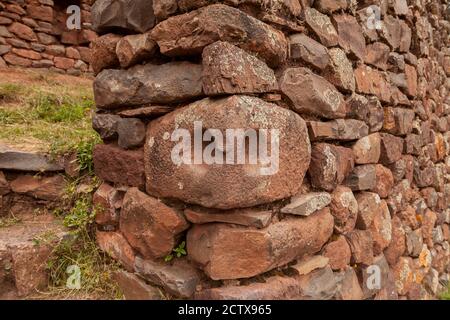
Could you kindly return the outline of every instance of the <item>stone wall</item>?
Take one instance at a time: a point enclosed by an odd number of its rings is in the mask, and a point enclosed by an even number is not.
[[[59,72],[66,72],[73,75],[78,75],[89,70],[90,54],[89,43],[98,36],[91,30],[90,15],[90,9],[94,0],[0,0],[0,67],[9,66],[17,66],[31,68],[44,68]],[[65,24],[69,15],[66,11],[70,5],[78,5],[81,10],[81,30],[69,30]]]
[[[270,0],[155,0],[151,1],[97,0],[92,9],[93,27],[101,36],[92,43],[95,100],[98,108],[92,124],[105,142],[94,148],[95,172],[104,182],[95,195],[98,244],[128,270],[116,275],[127,298],[159,298],[155,286],[162,288],[166,296],[201,299],[434,299],[449,281],[450,165],[450,90],[449,10],[447,1],[403,0],[346,1]],[[240,131],[248,136],[238,146],[232,135]],[[247,152],[239,159],[239,151]]]

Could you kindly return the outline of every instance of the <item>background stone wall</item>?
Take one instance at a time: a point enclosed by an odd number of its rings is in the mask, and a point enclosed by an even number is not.
[[[54,71],[77,75],[89,71],[90,54],[89,43],[98,36],[91,30],[90,15],[90,9],[94,0],[1,0],[0,5],[0,66],[18,66],[30,68],[46,68]],[[81,30],[68,30],[66,23],[68,16],[66,10],[71,5],[78,5],[81,9]]]
[[[92,124],[105,142],[94,149],[95,172],[104,182],[94,196],[97,207],[97,239],[100,247],[120,262],[126,270],[117,276],[127,298],[155,298],[155,286],[162,288],[167,296],[202,299],[434,299],[449,281],[450,166],[450,90],[449,9],[447,1],[405,0],[346,1],[270,0],[156,0],[150,1],[98,0],[92,8],[93,27],[101,36],[92,43],[95,100],[98,108]],[[190,154],[179,163],[171,157],[179,139],[172,136],[177,128],[192,136],[211,128],[223,133],[228,129],[279,130],[279,169],[272,175],[260,174],[267,164],[228,164],[192,162]],[[203,131],[193,130],[195,121],[202,122]],[[223,146],[212,157],[231,152]]]

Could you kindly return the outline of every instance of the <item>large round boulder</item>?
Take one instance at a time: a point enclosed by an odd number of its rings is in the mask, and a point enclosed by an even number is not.
[[[149,194],[164,198],[173,198],[211,208],[227,209],[231,208],[248,207],[290,197],[298,192],[310,162],[311,148],[304,120],[296,113],[254,97],[237,95],[219,99],[204,99],[185,106],[150,123],[148,127],[145,154],[146,189]]]

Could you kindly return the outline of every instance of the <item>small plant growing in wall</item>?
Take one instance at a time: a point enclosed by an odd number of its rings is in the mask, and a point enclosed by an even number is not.
[[[177,247],[173,249],[171,254],[167,255],[164,260],[166,261],[164,262],[169,262],[173,260],[174,257],[181,258],[182,256],[186,256],[187,254],[185,247],[186,244],[185,241],[182,241]]]

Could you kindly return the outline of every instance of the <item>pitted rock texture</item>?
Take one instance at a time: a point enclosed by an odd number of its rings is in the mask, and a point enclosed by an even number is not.
[[[244,96],[232,96],[217,100],[205,99],[186,106],[158,119],[148,129],[145,147],[146,189],[148,193],[159,197],[174,198],[190,203],[197,204],[207,207],[224,209],[246,207],[270,202],[290,196],[298,192],[310,161],[310,146],[305,123],[301,117],[292,112],[254,97]],[[247,130],[253,129],[254,135],[253,144],[258,143],[260,148],[267,147],[268,151],[279,155],[279,162],[270,161],[270,157],[265,159],[267,163],[252,163],[248,160],[239,162],[238,152],[244,145],[238,148],[238,140],[233,140],[232,136],[225,133],[227,129]],[[202,143],[202,130],[217,129],[210,134],[215,134],[218,139],[214,156],[210,161],[215,163],[208,164],[208,148],[198,144],[198,159],[194,157],[195,146],[189,147],[183,152],[182,143],[190,145],[192,138],[197,144]],[[231,143],[225,152],[219,152],[227,146],[226,142]],[[194,131],[194,123],[203,127]],[[226,164],[227,156],[232,164]],[[254,150],[249,153],[257,156]],[[228,131],[233,134],[239,131]]]

